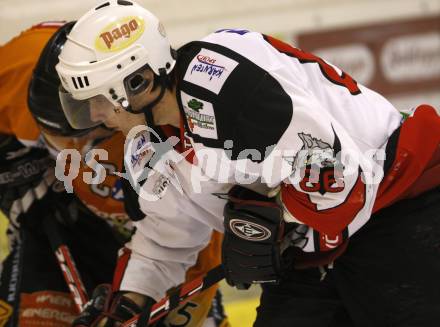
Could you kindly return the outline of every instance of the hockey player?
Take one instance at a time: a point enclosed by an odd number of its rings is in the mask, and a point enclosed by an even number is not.
[[[102,220],[85,208],[75,196],[65,193],[63,185],[54,178],[54,160],[49,153],[47,143],[41,138],[41,133],[28,108],[27,101],[28,86],[35,66],[39,75],[46,69],[38,61],[42,49],[48,42],[55,45],[72,25],[48,22],[33,27],[25,31],[0,48],[0,55],[3,63],[0,69],[0,111],[2,117],[0,121],[0,208],[9,221],[8,231],[10,251],[9,255],[2,264],[0,287],[0,325],[9,327],[42,325],[47,326],[68,326],[78,313],[49,240],[49,232],[43,226],[46,220],[51,226],[60,225],[55,229],[64,231],[62,242],[68,245],[79,269],[86,289],[91,292],[97,284],[111,281],[118,250],[123,243],[114,236],[115,232]],[[78,136],[78,131],[67,129],[68,123],[64,119],[65,125],[57,127],[72,136]],[[47,101],[46,105],[54,103]]]
[[[440,272],[439,252],[440,118],[434,109],[427,105],[418,106],[406,121],[386,99],[356,82],[352,77],[318,57],[265,35],[245,30],[220,30],[198,41],[188,43],[176,52],[170,48],[164,29],[156,17],[132,1],[107,1],[84,14],[72,30],[59,58],[57,69],[63,85],[60,95],[66,116],[74,128],[82,129],[102,124],[124,131],[128,138],[125,156],[126,176],[139,196],[133,208],[139,207],[146,217],[137,223],[131,246],[132,253],[123,274],[121,289],[130,292],[125,295],[147,310],[166,290],[184,281],[185,270],[195,262],[196,255],[207,243],[213,230],[224,232],[222,259],[228,283],[243,289],[252,283],[261,283],[263,290],[255,326],[432,326],[439,318],[440,295],[437,277]],[[127,318],[103,311],[102,321],[119,323]]]
[[[58,96],[59,80],[54,68],[61,48],[66,40],[66,34],[72,27],[74,23],[43,23],[24,32],[0,49],[2,56],[8,60],[0,74],[2,97],[0,101],[0,109],[3,115],[1,141],[2,163],[0,190],[1,208],[10,220],[11,253],[4,264],[0,289],[1,312],[0,321],[2,326],[29,326],[37,324],[48,326],[69,326],[77,313],[42,226],[42,221],[47,217],[62,221],[67,243],[70,247],[89,294],[98,283],[111,283],[118,251],[131,235],[131,223],[125,210],[121,181],[112,173],[120,170],[124,137],[120,134],[101,127],[79,131],[70,127],[61,109]],[[83,182],[82,175],[95,171],[83,163],[80,168],[79,178],[74,179],[75,196],[65,193],[60,182],[51,183],[55,180],[51,163],[58,152],[65,148],[74,148],[84,152],[97,144],[111,155],[107,159],[98,162],[107,169],[107,176],[103,183],[90,185]],[[222,312],[220,296],[214,287],[168,315],[162,323],[166,326],[182,324],[193,327],[209,322],[215,326],[227,326],[227,321]],[[215,234],[209,245],[200,253],[197,264],[186,274],[189,280],[206,272],[219,262],[220,235]],[[130,254],[125,250],[120,259],[124,261]],[[113,287],[117,291],[118,273]]]

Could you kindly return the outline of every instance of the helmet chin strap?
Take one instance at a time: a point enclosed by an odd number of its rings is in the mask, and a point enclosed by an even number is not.
[[[160,75],[159,74],[160,80],[160,87],[161,89],[159,95],[151,102],[138,111],[134,111],[131,106],[127,101],[128,106],[124,106],[123,103],[124,101],[121,102],[122,107],[127,111],[134,114],[144,114],[148,127],[154,128],[155,127],[152,110],[162,99],[165,94],[167,87],[167,79],[168,77],[164,68],[159,69]]]

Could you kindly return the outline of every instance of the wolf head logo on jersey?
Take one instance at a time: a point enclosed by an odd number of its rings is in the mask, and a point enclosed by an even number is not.
[[[318,138],[314,137],[310,134],[298,133],[298,136],[304,144],[301,149],[296,156],[288,157],[283,157],[292,167],[293,172],[298,168],[303,168],[312,165],[316,165],[320,168],[329,167],[333,167],[337,162],[336,155],[334,147],[332,147],[327,143]],[[335,143],[337,138],[335,133]]]
[[[318,192],[322,194],[329,192],[338,192],[344,189],[343,175],[344,167],[337,155],[341,152],[341,142],[333,129],[334,137],[334,142],[333,146],[326,142],[309,134],[303,133],[298,133],[298,137],[302,140],[303,146],[294,157],[283,157],[292,167],[292,175],[294,179],[298,178],[299,184],[302,190],[308,192]]]
[[[335,165],[336,161],[334,150],[329,144],[321,140],[314,137],[309,134],[299,133],[298,135],[304,144],[302,150],[307,152],[308,156],[306,162],[303,162],[305,166],[312,164],[317,164],[321,167],[329,167]]]

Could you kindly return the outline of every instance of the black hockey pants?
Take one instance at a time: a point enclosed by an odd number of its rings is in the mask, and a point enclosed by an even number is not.
[[[366,225],[352,237],[345,253],[335,261],[332,269],[328,269],[325,276],[316,268],[304,270],[292,270],[289,276],[279,285],[264,285],[255,327],[325,327],[344,327],[348,326],[363,327],[432,327],[440,325],[440,187],[412,199],[399,202],[374,214]]]

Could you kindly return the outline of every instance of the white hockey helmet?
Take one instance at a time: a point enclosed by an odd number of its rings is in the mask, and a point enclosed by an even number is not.
[[[69,34],[59,57],[59,62],[56,68],[61,80],[60,99],[68,121],[74,128],[82,129],[100,125],[117,105],[130,111],[130,92],[127,92],[127,86],[136,93],[141,86],[142,78],[134,73],[147,64],[155,74],[165,78],[173,69],[175,64],[175,59],[164,29],[162,25],[154,15],[144,8],[130,0],[108,0],[90,10],[79,19]],[[127,82],[127,78],[134,78],[134,83]]]

